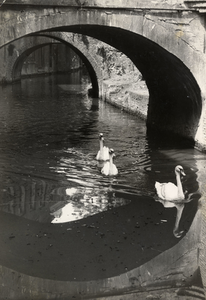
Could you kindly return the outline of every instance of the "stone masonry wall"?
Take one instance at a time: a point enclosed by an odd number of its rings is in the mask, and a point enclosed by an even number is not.
[[[98,41],[95,41],[96,49],[96,54],[100,56],[102,64],[103,80],[102,94],[102,98],[106,101],[115,106],[130,113],[137,115],[146,120],[148,104],[149,94],[147,87],[144,81],[140,72],[128,57],[114,48],[108,45]],[[94,39],[90,39],[90,44],[94,44]]]
[[[123,78],[114,80],[110,79],[111,80],[105,80],[103,83],[103,99],[108,102],[115,106],[120,108],[122,110],[129,112],[129,113],[137,115],[143,119],[146,120],[147,114],[148,100],[149,96],[148,92],[146,88],[141,89],[141,85],[139,83],[139,90],[137,90],[137,87],[132,88],[131,82],[125,83],[123,83],[124,79],[124,76]]]

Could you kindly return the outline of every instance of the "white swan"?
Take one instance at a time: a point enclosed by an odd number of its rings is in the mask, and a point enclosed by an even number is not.
[[[114,151],[113,149],[109,149],[109,161],[107,161],[101,171],[101,173],[108,176],[108,175],[111,176],[116,175],[118,174],[118,170],[116,166],[113,162],[113,158],[115,155]]]
[[[178,165],[175,168],[175,172],[176,176],[177,186],[174,184],[170,182],[166,183],[163,183],[155,182],[155,186],[158,197],[164,200],[172,201],[175,200],[184,200],[185,198],[185,197],[182,186],[180,175],[186,176],[185,175],[185,174],[182,166]]]
[[[96,156],[96,160],[105,161],[109,160],[109,148],[105,146],[104,145],[104,140],[103,133],[100,133],[99,136],[100,145],[100,149],[97,154]]]

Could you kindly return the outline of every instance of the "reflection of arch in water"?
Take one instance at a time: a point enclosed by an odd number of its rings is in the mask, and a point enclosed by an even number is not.
[[[44,180],[40,180],[36,180],[28,181],[20,186],[16,184],[8,186],[7,190],[4,191],[1,195],[1,199],[2,203],[0,206],[0,211],[4,212],[31,220],[37,220],[40,222],[49,222],[50,220],[49,213],[48,213],[50,205],[51,205],[49,200],[47,194],[49,194],[52,189],[52,185],[48,181]],[[15,179],[12,180],[15,181]]]
[[[139,205],[144,205],[149,201],[151,210],[149,212],[153,212],[156,205],[153,199],[139,197],[139,201],[132,201],[131,206],[127,205],[114,211],[110,210],[101,214],[82,220],[68,224],[60,224],[55,226],[52,224],[42,224],[7,214],[1,212],[1,239],[2,249],[1,264],[2,264],[18,272],[29,275],[36,282],[35,291],[41,291],[43,279],[46,282],[50,281],[51,285],[49,291],[54,290],[55,296],[60,285],[53,287],[52,283],[58,280],[66,281],[65,291],[70,299],[79,292],[79,285],[81,281],[81,290],[87,291],[88,295],[92,295],[95,289],[100,295],[103,287],[110,289],[118,287],[122,291],[122,278],[124,281],[124,286],[130,290],[136,288],[141,288],[145,285],[139,285],[139,281],[131,285],[132,278],[142,278],[144,283],[148,283],[156,282],[157,278],[162,282],[172,282],[173,286],[183,278],[189,277],[196,266],[196,261],[192,259],[187,275],[177,272],[174,279],[174,270],[177,271],[179,266],[183,265],[185,271],[185,259],[182,254],[183,247],[187,247],[188,242],[188,237],[177,243],[166,230],[162,237],[162,229],[165,225],[154,226],[154,232],[149,225],[144,226],[147,233],[142,232],[141,228],[137,228],[136,223],[137,219],[130,217],[135,215]],[[103,270],[101,275],[96,282],[96,275],[91,273],[91,266],[97,268],[97,261],[92,259],[99,257],[100,253],[107,262],[106,266],[116,273],[108,273],[109,280],[105,276],[105,271]],[[135,267],[136,263],[136,259],[144,261],[141,245],[143,245],[139,234],[140,232],[143,240],[148,240],[148,246],[143,249],[152,253],[152,257],[145,257],[146,261],[141,266]],[[171,246],[177,245],[166,251],[156,251],[158,237],[167,239]],[[15,243],[15,257],[11,252],[6,253],[5,248],[8,248],[8,237],[12,233],[16,237],[9,240],[10,244]],[[124,272],[124,264],[121,268],[121,264],[122,258],[129,271]],[[39,264],[33,264],[34,260],[28,259],[28,257],[38,259]],[[123,245],[126,251],[115,252]],[[105,239],[109,234],[108,247],[105,243]],[[114,254],[114,260],[110,261],[110,255]],[[76,245],[77,252],[72,251],[74,245]],[[156,220],[160,220],[161,216],[155,216]],[[161,249],[165,249],[165,239]],[[197,236],[192,233],[193,239],[197,239]],[[80,268],[86,264],[88,269]],[[75,270],[70,267],[74,262]],[[100,261],[100,266],[104,266],[104,262]],[[83,246],[83,253],[78,251]],[[78,278],[74,282],[74,276]],[[153,245],[155,249],[149,248]],[[118,266],[114,264],[119,261]],[[85,261],[85,254],[88,259]],[[31,290],[35,287],[32,284]],[[123,268],[123,273],[119,271]],[[120,259],[116,258],[119,254]],[[187,253],[191,251],[188,248]],[[126,253],[130,253],[129,257]],[[7,260],[3,259],[7,256]],[[178,267],[176,264],[178,259]],[[160,274],[164,276],[160,278]],[[115,230],[115,236],[113,230]]]

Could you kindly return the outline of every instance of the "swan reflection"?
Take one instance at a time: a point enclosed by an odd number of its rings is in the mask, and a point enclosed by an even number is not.
[[[180,238],[183,235],[184,231],[179,230],[179,226],[183,211],[186,203],[187,203],[193,200],[191,197],[197,193],[191,193],[185,198],[187,199],[177,201],[165,200],[158,198],[160,197],[155,197],[155,201],[162,203],[162,205],[166,208],[171,208],[176,207],[177,211],[175,223],[173,230],[173,234],[176,238]]]

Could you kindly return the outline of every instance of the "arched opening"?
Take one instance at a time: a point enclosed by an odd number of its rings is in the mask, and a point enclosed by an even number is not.
[[[100,40],[116,48],[128,56],[136,66],[142,74],[148,88],[150,95],[147,122],[148,132],[160,131],[177,135],[193,140],[197,129],[202,108],[201,91],[194,77],[188,68],[175,56],[157,44],[146,38],[138,34],[120,28],[95,25],[74,25],[74,26],[55,28],[56,31],[64,31],[84,34]]]
[[[81,51],[71,44],[59,38],[55,38],[58,42],[56,43],[60,42],[68,47],[73,50],[76,54],[82,61],[86,68],[90,78],[92,86],[92,96],[95,97],[99,97],[99,85],[97,75],[92,64],[89,59],[89,58],[84,55]],[[40,44],[34,45],[30,47],[21,54],[17,59],[14,64],[12,72],[12,80],[15,81],[20,79],[21,77],[21,72],[23,64],[26,59],[31,53],[44,46],[51,44],[51,43],[43,43],[45,44]],[[51,37],[48,35],[43,35],[46,36]],[[53,42],[52,42],[53,45],[55,43]]]
[[[42,43],[40,44],[34,45],[30,47],[21,53],[16,60],[13,66],[12,73],[12,81],[16,81],[21,79],[23,65],[26,60],[31,54],[37,50],[46,46],[51,45],[51,43]],[[54,44],[53,42],[52,44]]]
[[[97,73],[94,68],[89,58],[80,50],[72,44],[60,37],[55,36],[57,35],[43,34],[41,33],[37,35],[40,36],[44,36],[53,38],[62,43],[68,46],[79,56],[86,68],[90,78],[92,86],[92,96],[97,98],[98,97],[100,96],[100,93],[98,79]],[[35,34],[34,36],[36,36]]]

